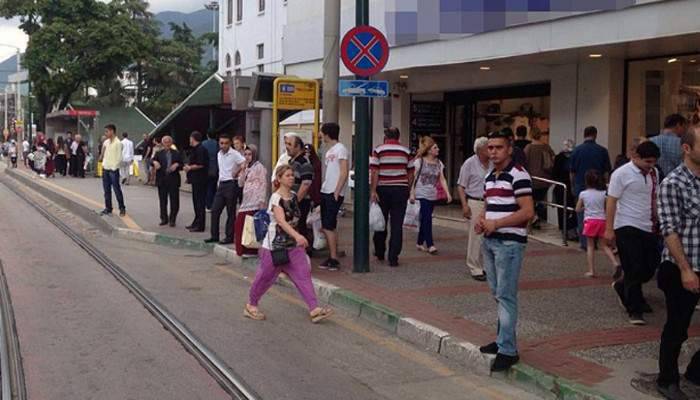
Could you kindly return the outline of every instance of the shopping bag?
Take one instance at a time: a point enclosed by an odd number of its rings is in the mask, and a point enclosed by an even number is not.
[[[314,238],[312,246],[314,250],[324,250],[327,246],[327,240],[322,230],[322,224],[320,218],[314,222],[312,226]]]
[[[308,227],[312,227],[317,221],[319,222],[321,221],[321,217],[320,206],[315,207],[308,216],[306,222]]]
[[[134,160],[132,163],[132,169],[130,172],[131,175],[134,176],[138,177],[139,175],[139,167],[138,162]]]
[[[257,241],[255,229],[255,217],[248,215],[246,215],[241,239],[241,244],[245,247],[251,249],[256,249],[260,248],[260,242]]]
[[[265,210],[260,210],[256,212],[254,216],[254,220],[255,234],[257,241],[262,242],[268,232],[268,228],[270,223],[270,217],[268,211],[264,209]]]
[[[411,229],[418,230],[420,223],[420,204],[418,201],[412,202],[408,201],[406,211],[404,219],[403,226],[406,229]]]
[[[377,232],[381,232],[385,230],[385,226],[386,222],[383,215],[381,208],[378,203],[374,202],[370,204],[369,221],[369,226],[371,231]]]

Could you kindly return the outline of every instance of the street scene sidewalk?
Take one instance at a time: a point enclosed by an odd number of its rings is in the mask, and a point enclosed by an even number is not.
[[[572,382],[613,399],[638,399],[655,398],[636,391],[631,384],[643,387],[650,378],[646,375],[657,371],[658,344],[665,315],[664,299],[654,280],[645,286],[645,294],[654,312],[648,316],[648,325],[644,327],[631,326],[610,285],[611,281],[607,260],[600,254],[596,260],[600,277],[592,279],[582,276],[586,269],[585,254],[573,247],[565,248],[529,240],[520,281],[520,311],[518,331],[521,363],[550,376]],[[405,231],[399,268],[394,268],[372,259],[370,274],[352,274],[352,218],[339,218],[340,249],[348,255],[341,259],[342,267],[340,273],[317,269],[322,258],[312,257],[314,277],[388,309],[403,317],[416,320],[442,330],[452,338],[450,343],[444,341],[439,345],[447,346],[455,342],[468,342],[478,346],[491,342],[495,338],[496,306],[486,283],[472,280],[465,265],[466,230],[435,227],[435,241],[440,253],[433,255],[417,251],[415,246],[416,232]],[[176,238],[202,241],[208,234],[190,234],[184,228],[193,216],[189,192],[180,192],[181,209],[177,228],[159,227],[157,194],[153,187],[133,183],[124,189],[128,220],[115,216],[105,218],[113,226],[158,233]],[[40,179],[22,169],[13,171],[60,195],[71,199],[99,212],[102,207],[102,190],[100,181],[94,178],[76,179],[70,178]],[[683,349],[681,364],[686,364],[690,355],[700,344],[700,322],[696,315],[689,332],[691,338]]]

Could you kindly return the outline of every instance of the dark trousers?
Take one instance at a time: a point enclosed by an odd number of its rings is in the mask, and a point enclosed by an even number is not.
[[[175,223],[179,209],[179,187],[173,183],[161,183],[158,187],[158,191],[160,210],[160,216],[161,222],[166,222]],[[168,213],[168,199],[170,203],[170,213]]]
[[[576,204],[573,196],[570,192],[566,191],[562,188],[557,186],[553,190],[554,198],[556,204],[563,205],[564,201],[564,197],[566,194],[567,203],[567,207],[574,208]],[[575,212],[567,211],[566,214],[567,230],[574,230],[577,226],[577,218]],[[564,217],[565,213],[563,209],[558,209],[558,224],[560,231],[563,227]]]
[[[310,199],[305,199],[299,202],[300,216],[297,227],[297,231],[303,236],[309,240],[309,243],[313,243],[313,231],[307,227],[307,220],[310,213],[312,204]]]
[[[207,178],[206,201],[206,209],[211,210],[214,202],[214,198],[217,191],[218,179],[218,175],[214,176],[210,176]]]
[[[417,244],[420,245],[424,244],[428,247],[432,247],[434,244],[433,240],[432,219],[434,208],[434,201],[423,199],[419,199],[420,205],[420,223]]]
[[[547,217],[547,207],[544,203],[547,199],[548,188],[534,188],[533,191],[533,199],[535,203],[535,211],[538,218],[542,221],[546,221]]]
[[[113,211],[112,200],[112,188],[114,191],[120,210],[125,210],[125,205],[122,191],[120,185],[119,176],[119,170],[103,170],[102,179],[105,203],[105,210],[109,212]]]
[[[77,156],[76,159],[76,176],[81,178],[85,178],[85,167],[84,165],[86,157],[84,156]]]
[[[409,196],[409,190],[407,186],[379,186],[377,189],[377,194],[379,198],[379,204],[385,219],[390,221],[384,231],[375,232],[373,238],[375,250],[375,254],[379,259],[383,259],[386,252],[386,240],[388,233],[388,227],[390,224],[391,234],[389,245],[388,258],[390,262],[398,262],[398,257],[402,248],[402,228]]]
[[[641,286],[652,279],[660,261],[659,240],[655,234],[643,231],[633,227],[626,226],[615,230],[616,240],[620,259],[624,274],[623,282],[624,286],[624,303],[629,313],[641,313],[645,302]]]
[[[66,176],[67,170],[67,162],[66,155],[61,154],[57,155],[56,155],[55,159],[56,169],[56,173],[62,175],[62,176]]]
[[[205,212],[207,193],[207,181],[192,182],[192,200],[195,217],[191,225],[193,229],[204,229],[206,224],[206,219]]]
[[[667,312],[667,320],[664,326],[660,346],[658,384],[663,387],[679,383],[679,375],[678,360],[682,345],[688,338],[688,330],[695,308],[698,303],[700,296],[684,289],[682,285],[681,275],[678,266],[666,260],[660,267],[657,279],[659,288],[665,293]],[[700,380],[700,351],[696,351],[686,370],[686,375],[694,380]]]
[[[69,164],[69,172],[70,176],[77,177],[77,171],[78,159],[76,155],[70,155]]]
[[[233,181],[227,181],[219,184],[216,192],[211,210],[211,223],[210,230],[212,239],[219,239],[220,229],[220,217],[225,207],[227,213],[227,217],[224,231],[226,240],[228,241],[232,240],[235,219],[236,207],[236,201]]]

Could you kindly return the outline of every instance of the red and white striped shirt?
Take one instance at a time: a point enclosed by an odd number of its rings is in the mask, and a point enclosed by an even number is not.
[[[508,217],[521,209],[517,202],[517,197],[532,196],[532,181],[528,172],[521,166],[511,162],[507,167],[498,173],[494,169],[489,173],[485,180],[485,191],[484,198],[486,205],[485,216],[487,220],[495,220]],[[527,221],[520,226],[512,226],[499,228],[495,232],[488,236],[490,238],[515,241],[524,243],[527,242]]]
[[[398,140],[387,139],[382,145],[377,146],[374,150],[370,159],[370,171],[378,171],[378,186],[408,186],[408,171],[415,169],[410,154],[410,150],[406,147],[401,145]]]

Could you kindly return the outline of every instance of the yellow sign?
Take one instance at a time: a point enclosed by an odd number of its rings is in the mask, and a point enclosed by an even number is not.
[[[313,81],[298,82],[281,80],[276,83],[277,99],[277,108],[280,110],[302,110],[313,109],[316,107],[318,82]]]

